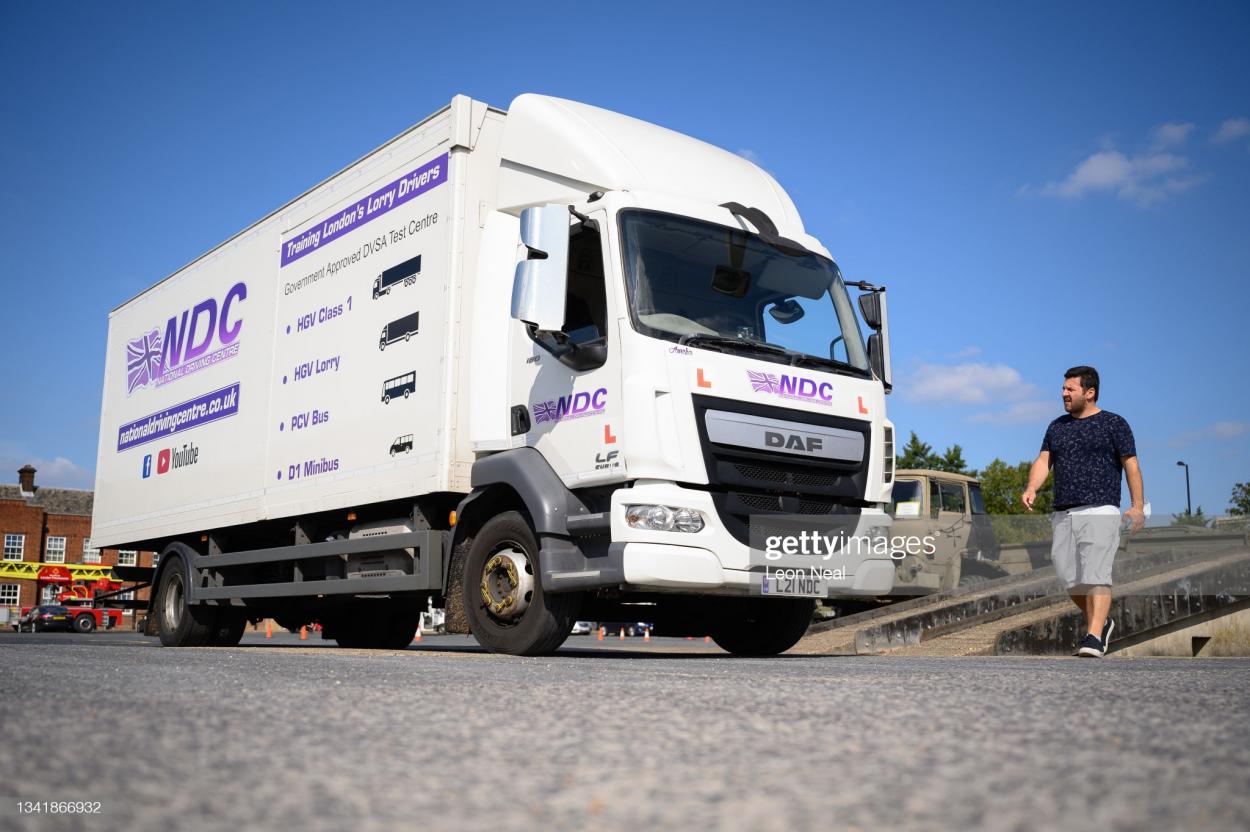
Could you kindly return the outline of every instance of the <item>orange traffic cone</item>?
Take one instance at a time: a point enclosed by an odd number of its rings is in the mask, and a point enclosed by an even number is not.
[[[302,625],[300,629],[299,634],[300,640],[307,640],[307,627]]]
[[[415,632],[414,638],[412,643],[417,643],[421,642],[422,638],[421,627],[420,629],[419,625]]]
[[[624,640],[625,638],[625,631],[623,627],[619,629],[619,640]]]
[[[644,630],[644,643],[649,643],[651,640],[651,631],[649,627]]]
[[[704,639],[704,643],[706,644],[711,642],[711,640],[710,636],[705,636]]]
[[[265,636],[267,639],[272,638],[272,619],[265,619]]]
[[[605,627],[601,626],[598,632],[598,641],[604,641],[605,635]]]

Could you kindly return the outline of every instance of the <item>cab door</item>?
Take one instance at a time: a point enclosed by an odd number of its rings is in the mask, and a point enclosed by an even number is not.
[[[512,361],[513,408],[521,422],[513,430],[524,429],[526,444],[539,450],[568,486],[585,485],[619,478],[623,470],[612,425],[621,423],[619,347],[611,336],[610,322],[618,315],[608,286],[606,212],[602,210],[587,214],[588,222],[579,220],[570,225],[564,323],[560,331],[541,331],[521,321],[512,320],[511,353],[521,359]]]

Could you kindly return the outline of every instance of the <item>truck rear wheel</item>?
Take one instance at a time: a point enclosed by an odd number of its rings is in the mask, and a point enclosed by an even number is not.
[[[581,605],[581,595],[577,593],[545,594],[541,585],[536,536],[520,512],[510,511],[491,518],[474,536],[465,561],[462,580],[462,599],[470,630],[480,644],[493,652],[521,655],[544,655],[554,652],[568,637]]]
[[[208,645],[214,633],[217,616],[217,608],[189,604],[190,567],[185,548],[179,544],[171,544],[162,556],[164,566],[153,609],[157,622],[157,633],[163,646],[187,647]]]
[[[734,599],[717,610],[711,626],[711,636],[716,643],[730,653],[743,656],[770,656],[782,653],[794,646],[805,634],[811,622],[814,609],[814,601],[803,599],[778,599],[743,598]]]
[[[90,615],[79,615],[74,620],[73,625],[76,632],[87,634],[93,632],[96,627],[94,618]]]
[[[219,608],[217,620],[208,644],[212,646],[230,647],[239,645],[246,628],[247,620],[245,616],[228,608]]]

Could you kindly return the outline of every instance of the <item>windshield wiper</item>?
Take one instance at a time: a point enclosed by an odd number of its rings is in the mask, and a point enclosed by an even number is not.
[[[782,356],[789,356],[792,352],[781,347],[762,342],[706,333],[689,333],[680,337],[678,341],[679,345],[705,345],[747,349]]]
[[[790,362],[792,366],[798,366],[802,364],[813,364],[820,368],[829,370],[835,373],[850,376],[865,376],[864,371],[848,363],[835,359],[794,352]]]

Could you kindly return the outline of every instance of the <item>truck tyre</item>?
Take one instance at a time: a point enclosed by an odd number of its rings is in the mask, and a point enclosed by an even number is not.
[[[782,653],[795,645],[803,636],[811,623],[815,602],[807,599],[774,599],[742,598],[717,607],[715,616],[712,620],[710,635],[719,646],[734,655],[747,656],[770,656]]]
[[[212,646],[219,646],[224,647],[237,646],[240,642],[246,628],[247,620],[245,616],[228,608],[223,609],[219,608],[218,613],[218,618],[211,637],[208,643]]]
[[[208,645],[215,629],[218,610],[214,607],[188,604],[188,589],[190,585],[190,566],[185,547],[173,543],[165,552],[162,557],[164,567],[152,612],[157,616],[157,633],[163,646],[186,647]]]
[[[90,615],[79,615],[74,620],[73,625],[76,632],[87,634],[92,633],[96,627],[94,618]]]
[[[581,605],[581,593],[545,594],[541,585],[537,540],[528,522],[519,512],[511,511],[492,518],[475,534],[465,559],[461,584],[462,602],[470,630],[480,644],[493,652],[521,655],[545,655],[553,652],[567,639]]]

